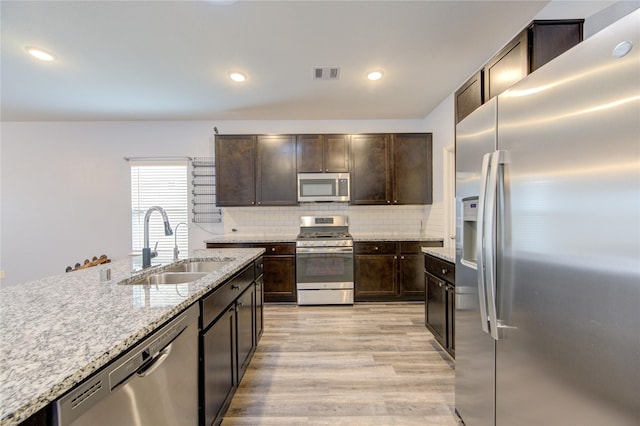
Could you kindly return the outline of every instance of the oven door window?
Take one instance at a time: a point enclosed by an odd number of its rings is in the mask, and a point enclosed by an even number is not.
[[[353,282],[353,254],[305,254],[297,254],[296,259],[296,268],[297,282],[302,283],[327,282]]]

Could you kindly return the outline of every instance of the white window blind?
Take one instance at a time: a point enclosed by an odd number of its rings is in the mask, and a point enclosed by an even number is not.
[[[165,236],[162,216],[157,212],[152,212],[149,224],[149,241],[152,251],[157,241],[158,257],[151,261],[159,262],[172,261],[176,226],[181,222],[188,224],[188,192],[187,161],[157,161],[149,162],[131,162],[132,250],[141,253],[144,243],[144,222],[145,214],[151,206],[160,206],[166,211],[171,227],[174,232],[174,236]],[[177,242],[182,258],[188,255],[188,226],[182,224],[179,228]]]

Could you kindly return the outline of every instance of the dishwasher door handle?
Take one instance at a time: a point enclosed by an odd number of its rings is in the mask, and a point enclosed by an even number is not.
[[[140,368],[136,373],[137,376],[143,378],[151,374],[170,356],[173,344],[173,342],[163,349],[152,359]]]

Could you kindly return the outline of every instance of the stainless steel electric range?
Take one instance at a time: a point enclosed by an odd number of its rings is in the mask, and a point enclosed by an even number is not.
[[[296,269],[297,301],[299,305],[353,304],[354,298],[354,265],[353,240],[348,231],[348,216],[301,216],[300,221],[300,231],[296,243]]]

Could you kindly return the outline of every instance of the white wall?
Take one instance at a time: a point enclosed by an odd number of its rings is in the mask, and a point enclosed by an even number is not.
[[[213,127],[217,126],[221,133],[293,133],[332,132],[340,133],[361,132],[413,132],[428,131],[421,120],[361,120],[357,121],[261,121],[195,122],[3,122],[0,129],[1,152],[0,171],[1,180],[0,205],[0,270],[6,273],[1,285],[14,284],[64,272],[66,266],[103,254],[115,259],[126,257],[130,251],[130,185],[129,165],[122,157],[151,156],[213,156]],[[190,248],[200,247],[209,234],[204,229],[191,225],[190,230]],[[438,175],[434,175],[434,188],[441,187]]]

